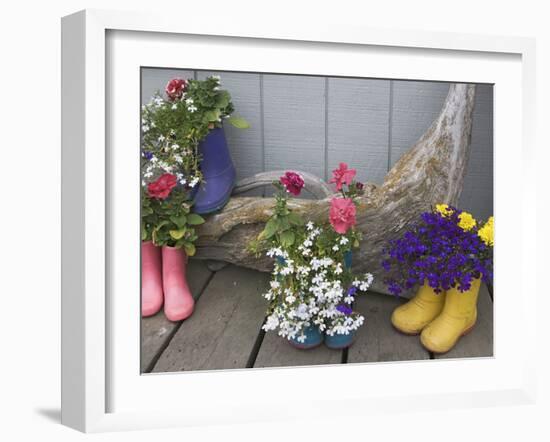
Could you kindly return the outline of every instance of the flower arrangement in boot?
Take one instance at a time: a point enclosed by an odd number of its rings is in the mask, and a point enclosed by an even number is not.
[[[210,77],[203,81],[175,78],[168,82],[163,95],[157,93],[148,104],[142,107],[142,134],[141,167],[142,186],[141,197],[142,285],[142,316],[149,316],[157,313],[164,301],[164,310],[168,319],[175,321],[184,319],[192,313],[194,301],[186,281],[186,269],[187,257],[195,255],[196,227],[205,221],[194,208],[195,200],[199,187],[205,185],[204,175],[209,173],[202,165],[201,145],[206,142],[212,132],[220,129],[225,118],[237,127],[247,127],[246,121],[241,118],[230,116],[235,111],[228,91],[221,90],[219,77]]]
[[[421,334],[421,340],[425,347],[434,352],[445,352],[454,346],[460,336],[470,330],[474,326],[477,316],[476,302],[481,281],[491,284],[493,276],[493,228],[494,222],[492,217],[480,228],[472,215],[453,207],[440,203],[431,211],[422,214],[420,220],[399,238],[390,242],[382,265],[389,274],[385,281],[390,291],[396,295],[417,285],[421,286],[416,295],[410,301],[396,309],[391,316],[392,324],[399,330],[408,334]]]
[[[359,246],[361,235],[355,228],[355,198],[361,191],[361,186],[353,182],[352,170],[340,180],[341,197],[335,197],[331,203],[329,222],[318,224],[311,221],[305,223],[301,217],[288,207],[288,195],[298,196],[305,185],[302,178],[296,172],[287,172],[274,185],[277,190],[274,213],[267,222],[264,229],[252,245],[252,250],[257,253],[264,252],[275,261],[269,290],[263,295],[270,303],[264,330],[268,331],[278,329],[278,334],[298,348],[313,348],[330,336],[346,336],[347,340],[334,343],[340,348],[350,345],[353,334],[364,322],[364,317],[353,311],[353,304],[356,294],[361,291],[366,291],[372,282],[372,275],[367,274],[363,281],[353,277],[351,270],[351,253],[353,248]]]

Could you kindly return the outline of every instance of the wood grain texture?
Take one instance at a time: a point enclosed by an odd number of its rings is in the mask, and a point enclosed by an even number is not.
[[[328,165],[329,179],[332,170],[338,167],[339,162],[344,162],[357,169],[357,179],[363,182],[382,183],[388,170],[388,147],[390,100],[390,81],[358,79],[330,78],[328,84]]]
[[[367,294],[357,297],[355,309],[365,316],[365,324],[359,329],[354,344],[348,349],[348,363],[392,361],[420,360],[429,359],[429,353],[422,347],[418,336],[407,336],[394,329],[390,320],[393,310],[408,300],[369,292]]]
[[[164,95],[164,89],[167,83],[172,79],[177,77],[186,79],[190,78],[194,78],[194,71],[192,70],[175,69],[153,68],[142,68],[141,85],[141,104],[143,105],[148,103],[153,95],[157,92],[157,91]]]
[[[449,83],[444,83],[413,81],[401,81],[393,80],[392,120],[391,135],[391,165],[393,166],[406,151],[420,139],[433,122],[440,112],[449,90]]]
[[[194,314],[182,324],[164,351],[153,369],[153,372],[165,372],[235,368],[245,368],[251,353],[265,316],[267,305],[261,294],[267,287],[269,275],[233,266],[229,266],[217,272],[197,302]]]
[[[332,350],[323,345],[312,349],[304,350],[297,349],[291,346],[286,339],[278,336],[276,332],[270,332],[265,335],[254,365],[255,368],[266,367],[279,367],[330,364],[338,364],[342,362],[342,350]]]
[[[435,355],[436,359],[464,358],[469,357],[489,357],[493,356],[493,304],[486,285],[482,283],[478,297],[478,316],[476,324],[472,331],[458,341],[454,348],[445,354]]]
[[[140,364],[142,373],[149,368],[151,363],[158,355],[172,335],[174,331],[180,324],[180,322],[171,322],[166,318],[162,309],[156,315],[141,319],[141,341]],[[187,271],[188,282],[194,298],[198,299],[212,274],[203,261],[190,259]]]
[[[266,170],[281,169],[300,169],[314,174],[320,177],[324,177],[325,121],[325,78],[317,77],[282,75],[264,75],[263,82],[264,112],[264,130]]]
[[[407,226],[435,203],[456,204],[462,188],[467,164],[475,89],[474,85],[453,84],[441,112],[427,131],[409,151],[403,155],[386,176],[383,185],[367,184],[363,195],[358,199],[357,226],[364,234],[360,249],[354,256],[354,269],[361,272],[370,271],[377,277],[382,274],[380,266],[380,256],[388,241],[399,236]],[[257,236],[273,210],[274,202],[271,198],[235,198],[231,199],[222,211],[209,217],[199,230],[198,253],[202,258],[223,260],[247,267],[268,271],[272,265],[272,261],[264,257],[260,259],[252,255],[244,246]],[[289,207],[315,221],[326,222],[330,203],[330,197],[320,200],[289,200]]]
[[[467,173],[460,201],[459,207],[470,212],[478,219],[486,219],[493,214],[493,181],[494,177],[493,170],[493,85],[478,85],[477,88],[472,127],[471,147]]]
[[[253,73],[244,73],[197,71],[197,79],[202,80],[211,75],[219,75],[221,79],[221,87],[230,92],[235,109],[235,114],[244,118],[251,124],[249,129],[238,129],[229,124],[224,124],[227,141],[236,170],[238,179],[245,178],[263,171],[261,104],[260,75]]]

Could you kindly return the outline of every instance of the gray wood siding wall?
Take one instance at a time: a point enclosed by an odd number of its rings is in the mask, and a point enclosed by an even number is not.
[[[249,73],[216,72],[221,78],[223,87],[231,93],[237,112],[252,124],[249,130],[239,130],[227,125],[226,134],[239,179],[264,170],[283,169],[297,169],[307,171],[327,179],[341,161],[357,169],[359,180],[381,184],[387,172],[406,150],[410,148],[426,130],[440,111],[449,87],[447,83],[319,77]],[[477,85],[470,158],[467,175],[459,206],[482,220],[493,213],[493,89],[491,85]],[[166,83],[175,76],[202,79],[215,73],[202,71],[147,68],[142,70],[142,100],[145,104],[157,90],[162,91]]]

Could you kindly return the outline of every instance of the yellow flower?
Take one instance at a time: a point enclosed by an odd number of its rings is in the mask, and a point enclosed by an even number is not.
[[[470,213],[466,212],[462,212],[459,216],[459,222],[458,224],[463,230],[468,231],[475,227],[476,225],[476,221]]]
[[[491,216],[483,227],[479,229],[478,234],[478,235],[485,244],[492,247],[494,244],[494,218]]]
[[[436,208],[436,212],[440,213],[443,217],[450,215],[451,210],[447,204],[438,204],[434,207]]]

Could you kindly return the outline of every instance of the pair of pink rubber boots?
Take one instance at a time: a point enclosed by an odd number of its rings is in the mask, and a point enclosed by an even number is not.
[[[165,317],[171,321],[180,321],[190,316],[194,308],[194,301],[186,279],[187,256],[183,250],[167,246],[159,247],[154,245],[152,241],[142,242],[141,248],[142,258],[142,317],[155,315],[164,304]]]

